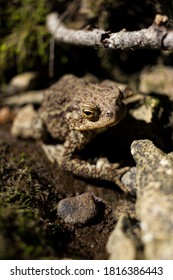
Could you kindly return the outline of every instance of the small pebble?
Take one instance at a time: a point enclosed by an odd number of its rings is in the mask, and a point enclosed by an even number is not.
[[[97,203],[95,199],[91,193],[83,193],[83,194],[61,200],[58,204],[57,209],[58,214],[65,222],[77,225],[84,225],[86,224],[97,216],[98,212],[98,208]]]
[[[124,185],[128,187],[129,191],[129,193],[133,196],[137,195],[136,194],[136,167],[131,167],[121,178],[121,180]]]
[[[38,82],[38,73],[34,72],[26,72],[19,74],[13,77],[10,82],[10,86],[12,86],[19,92],[23,91],[27,91],[31,89],[35,88]]]
[[[6,107],[4,107],[0,109],[0,124],[2,124],[12,121],[14,117],[14,114],[10,108]]]

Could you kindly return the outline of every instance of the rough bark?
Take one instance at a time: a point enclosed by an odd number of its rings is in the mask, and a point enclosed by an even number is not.
[[[125,30],[115,33],[107,32],[103,30],[98,29],[88,30],[75,30],[67,28],[61,21],[57,13],[52,13],[47,16],[47,27],[49,31],[54,37],[57,43],[64,43],[82,46],[95,47],[93,48],[103,47],[107,49],[122,50],[147,49],[160,49],[173,50],[173,30],[169,30],[167,27],[168,20],[167,16],[156,15],[155,19],[152,25],[146,29],[142,29],[138,31],[133,31],[129,32]]]

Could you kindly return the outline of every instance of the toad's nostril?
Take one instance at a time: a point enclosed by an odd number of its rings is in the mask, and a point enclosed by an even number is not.
[[[113,112],[109,111],[107,111],[106,114],[107,117],[112,118],[113,116]]]

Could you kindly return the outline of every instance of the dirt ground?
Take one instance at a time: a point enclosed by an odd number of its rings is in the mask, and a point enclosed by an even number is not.
[[[105,182],[85,180],[73,177],[72,175],[59,169],[57,165],[50,163],[45,156],[39,144],[31,140],[27,140],[15,139],[10,133],[10,124],[1,126],[0,131],[0,174],[1,178],[0,185],[0,202],[1,206],[0,211],[0,259],[62,259],[66,258],[79,259],[105,259],[108,257],[106,251],[106,243],[111,232],[114,228],[118,218],[122,212],[126,212],[133,218],[135,217],[134,204],[135,198],[129,195],[126,195],[113,184]],[[57,214],[57,205],[60,200],[67,197],[71,197],[85,192],[90,192],[96,197],[99,213],[96,219],[86,225],[80,226],[75,226],[64,222]]]

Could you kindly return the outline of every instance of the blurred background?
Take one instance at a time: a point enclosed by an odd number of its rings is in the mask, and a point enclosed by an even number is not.
[[[38,72],[40,79],[39,87],[45,87],[50,81],[49,73],[50,51],[50,45],[51,37],[46,28],[46,17],[50,12],[55,11],[63,16],[63,21],[69,28],[80,29],[98,27],[106,31],[117,32],[124,28],[128,30],[136,30],[149,27],[153,22],[155,15],[159,13],[168,15],[171,26],[172,21],[173,1],[163,0],[158,1],[142,0],[140,2],[136,0],[125,0],[121,1],[113,0],[75,0],[71,1],[65,0],[42,0],[38,1],[30,0],[0,0],[0,80],[1,85],[6,84],[16,75],[28,71]],[[65,73],[73,73],[79,76],[84,75],[89,72],[101,78],[111,78],[122,82],[126,82],[130,79],[132,74],[137,76],[139,71],[146,65],[151,65],[162,62],[167,65],[172,64],[173,60],[172,52],[146,50],[142,50],[127,52],[118,52],[102,49],[83,48],[79,47],[60,44],[55,44],[54,53],[53,75],[51,79],[56,80]]]

